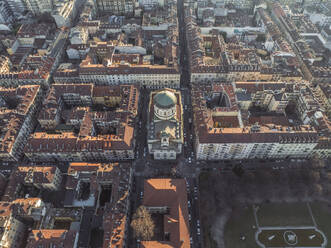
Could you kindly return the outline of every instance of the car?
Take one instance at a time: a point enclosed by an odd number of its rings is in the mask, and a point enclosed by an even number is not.
[[[196,200],[198,200],[198,197],[196,196],[193,198]]]
[[[190,209],[191,205],[190,201],[188,201],[188,202],[188,206]]]
[[[200,235],[200,228],[197,228],[197,234]]]
[[[278,170],[280,168],[277,166],[273,166],[272,169],[274,170]]]
[[[191,236],[190,239],[190,244],[193,245],[193,240]]]
[[[140,198],[143,199],[143,191],[141,191],[140,194]]]
[[[200,226],[200,222],[201,221],[197,220],[197,225],[198,229]]]
[[[189,215],[189,221],[191,221],[191,218],[192,220],[190,213]]]

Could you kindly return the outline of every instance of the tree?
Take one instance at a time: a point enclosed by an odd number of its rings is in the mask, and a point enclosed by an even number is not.
[[[135,237],[146,241],[151,240],[154,235],[155,224],[154,223],[149,212],[148,211],[145,207],[141,205],[136,211],[136,212],[133,216],[132,222],[131,223],[131,227],[133,228],[135,235]]]
[[[257,42],[265,42],[266,41],[266,37],[265,34],[258,34],[258,35],[256,39]]]
[[[45,12],[37,16],[36,17],[36,18],[39,24],[40,23],[55,23],[54,17],[49,13],[47,12]]]
[[[326,164],[325,165],[325,160],[324,160],[318,156],[319,155],[315,153],[315,155],[314,153],[311,159],[311,167],[314,168],[324,168]]]
[[[222,35],[224,39],[225,42],[227,42],[227,33],[223,31],[220,31],[220,35]]]

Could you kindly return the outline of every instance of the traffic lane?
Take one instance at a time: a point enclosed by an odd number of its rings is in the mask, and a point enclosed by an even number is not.
[[[187,177],[186,179],[188,183],[189,186],[187,187],[188,197],[188,201],[191,203],[188,203],[189,213],[191,217],[190,218],[191,220],[190,225],[191,231],[190,229],[191,236],[193,240],[193,246],[196,247],[201,247],[200,237],[201,235],[201,230],[199,217],[197,214],[198,202],[199,201],[195,199],[194,187],[196,187],[194,183],[194,179],[190,177]],[[200,234],[198,234],[198,227],[199,229]],[[199,223],[199,228],[197,224],[197,223]]]
[[[290,161],[284,160],[272,161],[272,162],[267,160],[262,162],[259,160],[244,161],[240,160],[226,161],[211,161],[201,160],[199,161],[201,168],[215,168],[227,171],[228,170],[232,170],[233,167],[237,165],[242,166],[244,170],[245,169],[271,169],[275,170],[282,169],[300,169],[310,164],[309,160],[304,160],[300,159],[300,161]]]

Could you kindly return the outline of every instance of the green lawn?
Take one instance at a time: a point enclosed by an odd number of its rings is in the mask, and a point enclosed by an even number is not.
[[[325,234],[329,241],[329,245],[326,247],[331,247],[331,207],[329,207],[326,203],[318,202],[316,203],[312,203],[310,204],[318,229],[322,231]]]
[[[227,223],[225,227],[224,238],[225,236],[225,247],[230,248],[257,248],[258,246],[255,240],[255,233],[258,229],[252,227],[255,226],[255,220],[253,214],[253,210],[251,206],[249,208],[238,211],[233,212],[231,217]],[[240,240],[241,236],[245,236],[245,240]]]
[[[267,226],[312,226],[314,225],[307,206],[306,203],[273,203],[269,204],[259,205],[259,208],[257,212],[258,221],[260,227]]]
[[[276,203],[260,204],[257,216],[259,221],[260,227],[275,226],[314,226],[313,221],[309,213],[309,210],[306,203]],[[255,233],[258,231],[252,227],[256,225],[253,213],[253,207],[242,209],[240,209],[233,212],[231,217],[225,226],[224,239],[226,248],[257,248],[259,247],[255,240]],[[323,203],[314,203],[310,205],[317,224],[317,228],[325,234],[330,241],[331,239],[331,207],[329,207]],[[301,230],[294,228],[293,232],[298,236],[298,244],[302,247],[315,246],[317,247],[322,244],[323,240],[322,235],[313,229],[305,229]],[[259,236],[260,241],[264,240],[263,243],[270,247],[285,247],[284,243],[283,234],[285,230],[273,230],[269,231],[265,230]],[[273,233],[276,235],[274,240],[269,242],[268,238]],[[309,235],[316,235],[313,239],[309,239]],[[246,240],[240,240],[243,235]],[[331,246],[325,246],[330,248]]]
[[[289,231],[295,234],[297,237],[294,247],[321,247],[324,241],[324,239],[320,232],[318,232],[313,229],[293,229],[289,230],[285,229],[286,230],[262,230],[258,237],[258,240],[266,247],[286,247],[290,245],[284,241],[284,233]],[[268,238],[272,237],[272,239]]]

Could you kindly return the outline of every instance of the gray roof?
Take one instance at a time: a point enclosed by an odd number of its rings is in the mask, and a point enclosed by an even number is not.
[[[240,92],[236,92],[236,94],[238,101],[250,101],[251,99],[251,93]]]
[[[169,108],[177,104],[177,99],[174,93],[170,92],[171,91],[164,90],[155,95],[154,98],[155,104],[160,108]]]

